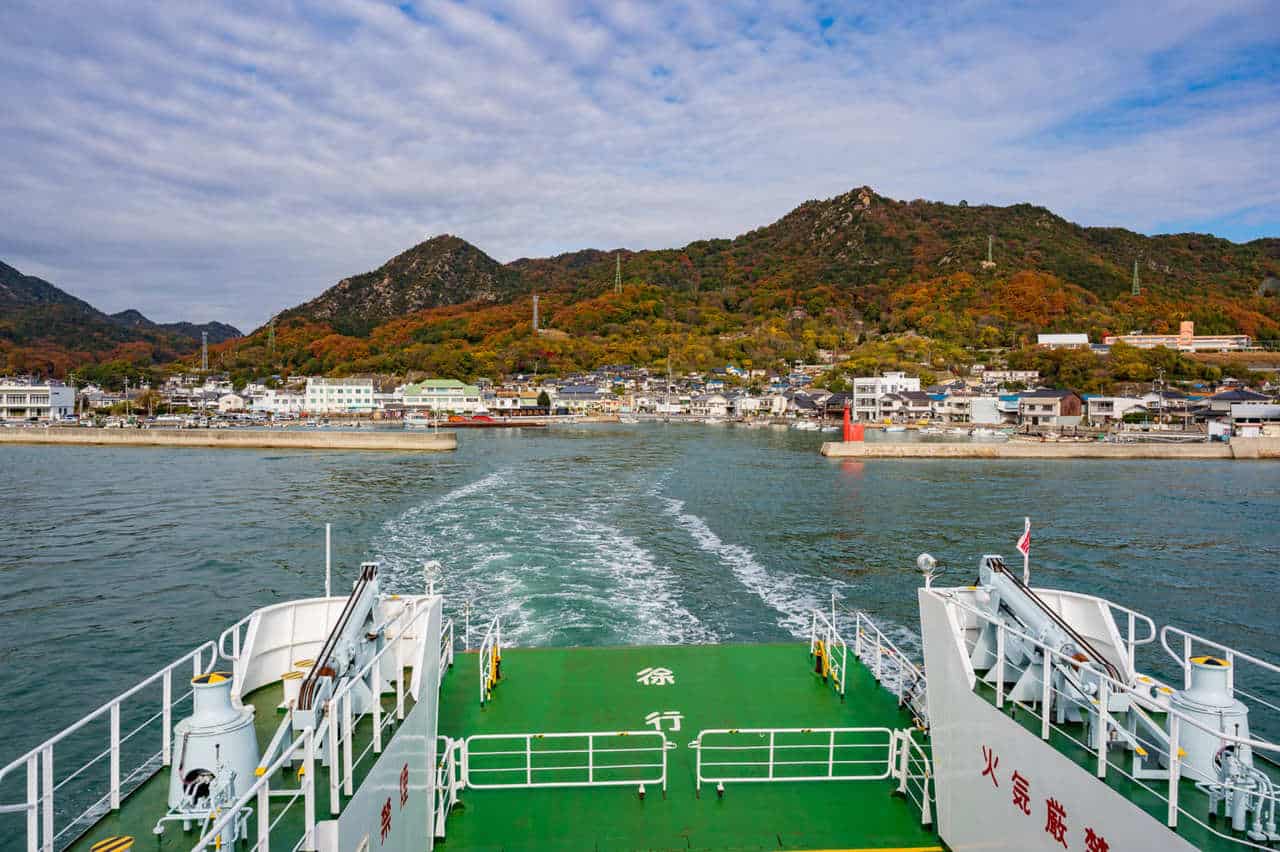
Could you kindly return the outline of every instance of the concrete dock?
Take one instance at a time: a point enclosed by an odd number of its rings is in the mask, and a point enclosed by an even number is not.
[[[1280,460],[1280,438],[1236,438],[1227,443],[1222,442],[1187,444],[1080,442],[1034,442],[1024,441],[956,443],[866,441],[862,442],[827,442],[822,445],[821,454],[833,458],[890,459],[1109,459],[1202,460],[1265,459]]]
[[[0,444],[89,445],[144,447],[187,447],[210,448],[328,450],[366,450],[408,452],[455,451],[458,445],[456,433],[449,431],[379,431],[212,429],[109,429],[65,427],[0,429]]]

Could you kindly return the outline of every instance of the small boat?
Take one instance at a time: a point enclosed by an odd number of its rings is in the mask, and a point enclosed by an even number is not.
[[[883,431],[887,433],[902,433],[907,431],[907,427],[902,425],[892,425],[888,426],[885,426]]]

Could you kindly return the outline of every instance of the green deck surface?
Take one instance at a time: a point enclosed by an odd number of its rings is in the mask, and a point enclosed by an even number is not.
[[[695,797],[694,752],[688,745],[700,729],[764,727],[910,727],[911,720],[861,666],[852,660],[845,703],[812,671],[805,644],[578,649],[511,649],[503,652],[503,679],[485,708],[478,706],[478,661],[475,654],[461,654],[445,679],[440,708],[440,733],[454,738],[487,733],[647,730],[645,716],[654,711],[682,713],[680,732],[666,731],[678,747],[668,752],[668,791],[651,787],[641,802],[634,786],[505,790],[466,789],[447,822],[447,837],[436,845],[447,852],[470,850],[853,850],[936,850],[942,848],[935,834],[920,825],[919,810],[895,793],[892,781],[798,781],[728,784],[723,800],[708,786]],[[106,816],[69,848],[86,852],[94,842],[120,833],[135,836],[137,852],[188,850],[198,837],[171,822],[162,838],[151,833],[157,819],[166,811],[168,769],[155,775],[125,799],[121,811]],[[266,744],[278,723],[278,683],[251,694],[260,742]],[[272,837],[272,849],[292,849],[301,835],[301,800],[284,815]],[[646,686],[636,681],[638,670],[659,666],[673,670],[674,685]],[[328,772],[320,767],[316,808],[321,819],[329,814]],[[357,755],[370,740],[368,720],[357,729]],[[273,778],[273,788],[296,787],[296,777]],[[357,769],[357,781],[373,761],[372,752]],[[284,800],[273,800],[273,820],[285,809]],[[393,713],[394,696],[387,695],[382,705]],[[807,749],[793,755],[806,760],[812,756]]]
[[[668,794],[649,787],[642,802],[634,787],[498,790],[467,789],[449,820],[442,850],[619,850],[938,849],[938,837],[921,826],[919,811],[894,794],[891,781],[729,783],[723,800],[708,786],[695,798],[695,752],[688,746],[699,730],[713,728],[911,726],[911,719],[859,664],[852,662],[845,703],[813,673],[804,644],[509,650],[503,653],[502,679],[488,705],[479,707],[478,662],[474,654],[461,654],[445,685],[440,714],[440,733],[453,737],[491,733],[645,730],[648,713],[678,711],[682,716],[680,731],[667,734],[679,746],[668,753]],[[637,672],[648,667],[666,667],[674,673],[674,685],[638,684]]]

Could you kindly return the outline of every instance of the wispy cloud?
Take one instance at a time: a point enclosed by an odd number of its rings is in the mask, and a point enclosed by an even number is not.
[[[1237,239],[1280,232],[1280,16],[1271,2],[1183,3],[1153,13],[1149,4],[1100,3],[1047,9],[980,2],[921,4],[626,2],[312,2],[117,4],[97,9],[74,3],[9,1],[0,10],[0,257],[110,310],[136,306],[157,319],[225,319],[248,327],[435,232],[457,232],[501,259],[595,246],[657,247],[735,233],[770,221],[806,198],[826,197],[866,183],[892,196],[1042,203],[1078,221],[1147,230],[1207,228]]]

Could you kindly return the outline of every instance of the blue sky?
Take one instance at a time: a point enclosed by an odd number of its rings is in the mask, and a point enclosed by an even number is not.
[[[1280,2],[1038,4],[977,2],[917,3],[567,2],[408,2],[110,3],[8,0],[0,8],[0,258],[111,311],[134,306],[156,320],[230,321],[246,329],[435,233],[457,233],[501,260],[593,247],[662,248],[766,225],[806,199],[831,197],[864,183],[891,197],[1005,204],[1031,200],[1083,224],[1123,226],[1150,233],[1201,229],[1239,241],[1280,233]]]

